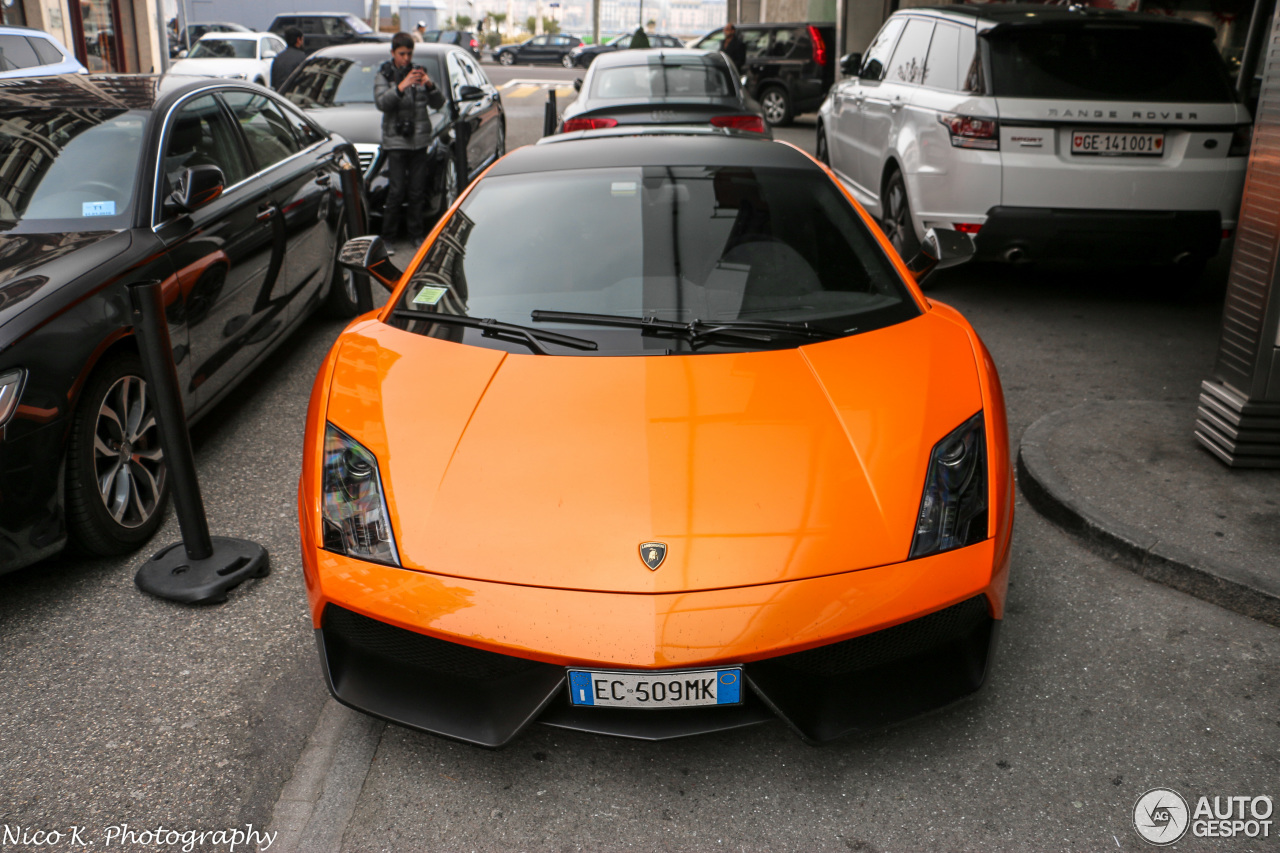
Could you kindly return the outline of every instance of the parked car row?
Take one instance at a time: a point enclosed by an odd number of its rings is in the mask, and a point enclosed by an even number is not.
[[[274,58],[287,48],[283,39],[271,33],[237,32],[218,32],[204,34],[192,48],[171,65],[169,73],[176,75],[214,77],[245,80],[264,86],[271,80],[271,68]]]

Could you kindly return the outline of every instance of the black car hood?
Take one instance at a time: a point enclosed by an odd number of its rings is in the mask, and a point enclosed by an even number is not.
[[[129,231],[91,231],[93,232],[0,234],[0,330],[8,322],[87,273],[99,268],[128,249],[133,240]],[[0,349],[5,344],[0,334]]]
[[[337,133],[350,142],[357,144],[380,144],[382,115],[373,103],[354,103],[330,107],[305,109],[306,113],[327,130]]]

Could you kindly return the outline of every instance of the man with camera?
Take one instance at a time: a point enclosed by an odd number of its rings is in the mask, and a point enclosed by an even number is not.
[[[423,68],[412,63],[414,43],[408,33],[400,32],[391,41],[392,59],[383,63],[375,77],[374,88],[375,103],[383,114],[381,140],[382,151],[387,155],[389,185],[382,226],[384,240],[390,243],[398,237],[402,208],[407,200],[409,237],[417,245],[426,237],[425,217],[428,177],[428,149],[431,139],[431,111],[444,107],[445,97]]]

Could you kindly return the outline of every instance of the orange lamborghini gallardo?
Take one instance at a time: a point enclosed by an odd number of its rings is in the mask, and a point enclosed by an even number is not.
[[[532,723],[642,739],[672,738],[780,720],[808,742],[822,742],[944,705],[978,689],[986,676],[1005,600],[1014,501],[1004,402],[994,363],[972,327],[953,308],[924,299],[915,279],[972,251],[967,236],[932,231],[909,268],[827,170],[795,147],[726,131],[564,135],[505,156],[462,196],[401,273],[376,238],[353,240],[342,255],[393,289],[386,307],[357,319],[338,339],[317,377],[310,403],[299,505],[305,577],[324,675],[335,698],[351,707],[412,728],[483,746],[504,745]]]

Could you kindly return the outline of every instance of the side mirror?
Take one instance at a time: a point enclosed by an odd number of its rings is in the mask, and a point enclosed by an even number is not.
[[[177,56],[178,59],[183,59],[187,58],[188,54],[188,49],[183,49],[178,51]]]
[[[275,51],[269,50],[263,52],[262,57],[263,60],[273,59],[277,57],[278,53]]]
[[[862,53],[849,53],[840,59],[839,65],[841,73],[846,76],[853,76],[858,74],[862,61]]]
[[[383,241],[380,236],[361,236],[347,241],[342,248],[339,257],[339,265],[359,273],[369,275],[390,291],[394,290],[404,272],[396,267],[390,259]]]
[[[919,253],[907,263],[908,268],[916,275],[917,283],[921,283],[936,270],[956,266],[972,259],[976,252],[975,244],[968,234],[952,230],[931,228],[926,231]]]
[[[458,101],[467,101],[478,100],[484,97],[485,94],[482,88],[472,85],[462,85],[458,91]]]
[[[219,167],[211,165],[200,165],[187,168],[179,178],[176,188],[167,200],[167,205],[183,212],[190,212],[213,201],[221,195],[225,185],[225,179],[222,171]]]
[[[575,91],[580,92],[582,88],[583,82],[583,78],[578,78],[574,80],[573,85]]]

